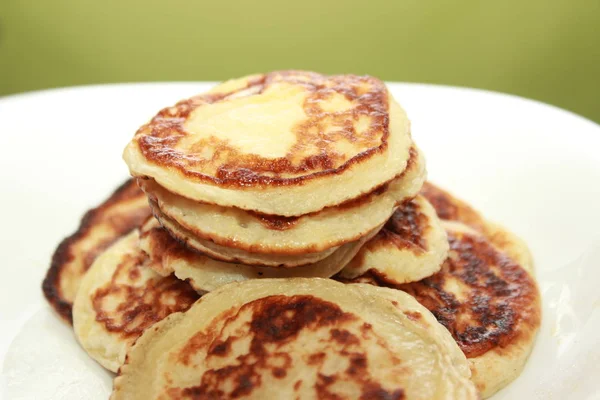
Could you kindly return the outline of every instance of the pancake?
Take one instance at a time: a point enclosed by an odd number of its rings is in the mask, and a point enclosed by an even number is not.
[[[140,247],[149,255],[151,262],[149,266],[158,273],[165,276],[174,273],[179,279],[186,280],[200,293],[210,292],[228,283],[253,279],[276,278],[311,277],[329,278],[339,272],[356,254],[365,242],[378,231],[379,227],[357,242],[345,244],[326,258],[316,263],[296,268],[276,268],[252,266],[240,264],[228,263],[209,258],[187,248],[176,240],[154,219],[149,219],[142,228]]]
[[[418,196],[413,199],[402,204],[379,232],[365,244],[354,258],[340,273],[341,279],[353,279],[370,275],[398,284],[417,281],[438,272],[448,253],[448,243],[445,232],[433,208],[424,197]]]
[[[117,239],[139,226],[146,220],[151,213],[146,196],[138,187],[136,183],[130,179],[124,183],[101,204],[95,208],[88,211],[83,217],[76,232],[63,240],[54,252],[49,269],[43,282],[42,289],[47,300],[60,316],[68,322],[72,322],[71,310],[81,279],[97,256]]]
[[[499,224],[486,220],[481,214],[464,201],[457,198],[448,192],[429,182],[426,182],[421,189],[421,193],[433,206],[440,219],[444,220],[461,222],[487,237],[493,244],[505,252],[513,259],[529,271],[533,271],[533,258],[526,244],[522,239]]]
[[[73,323],[76,336],[79,342],[89,355],[110,371],[116,372],[125,359],[126,352],[145,329],[174,312],[186,310],[200,297],[188,284],[172,276],[162,277],[143,265],[147,262],[147,256],[139,249],[139,236],[136,230],[118,241],[98,257],[82,280],[73,307]]]
[[[472,379],[484,398],[489,397],[512,381],[520,374],[531,351],[541,320],[540,296],[535,280],[525,268],[491,243],[486,237],[458,222],[444,222],[450,245],[450,253],[440,272],[419,282],[398,285],[373,276],[367,276],[356,281],[398,289],[409,293],[432,312],[439,322],[447,328],[469,361],[472,372]]]
[[[383,82],[373,77],[348,75],[326,76],[317,73],[298,71],[278,71],[272,73],[250,76],[226,82],[205,93],[180,102],[159,112],[151,121],[140,128],[124,151],[124,158],[133,176],[153,178],[161,186],[171,192],[196,201],[280,216],[300,216],[334,206],[368,193],[397,177],[406,168],[412,143],[409,122],[405,113],[391,96]]]
[[[157,218],[168,218],[171,224],[179,225],[178,230],[188,231],[196,239],[208,241],[225,248],[225,251],[215,251],[207,254],[225,261],[233,261],[231,249],[247,252],[265,254],[302,255],[308,253],[321,253],[325,258],[328,254],[325,250],[355,241],[385,222],[391,215],[398,204],[407,197],[414,197],[420,189],[425,179],[425,164],[423,155],[416,148],[411,151],[411,158],[407,168],[400,176],[389,183],[362,197],[340,205],[326,208],[318,212],[297,217],[282,217],[259,214],[235,208],[197,202],[172,193],[163,188],[151,179],[139,179],[140,186],[148,195],[152,202]],[[204,247],[199,251],[207,251]],[[276,265],[281,263],[275,260]]]
[[[111,399],[205,398],[224,399],[362,398],[367,399],[477,399],[477,393],[470,380],[467,362],[450,335],[426,309],[405,293],[364,285],[345,285],[331,280],[294,278],[282,280],[254,280],[227,285],[204,296],[186,312],[173,314],[144,332],[129,352],[125,363],[115,379]]]

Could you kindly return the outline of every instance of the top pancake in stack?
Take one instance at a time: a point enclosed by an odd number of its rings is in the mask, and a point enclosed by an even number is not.
[[[209,91],[162,110],[147,124],[141,127],[125,150],[124,157],[131,171],[147,194],[155,215],[171,235],[197,250],[219,260],[254,265],[294,267],[322,261],[344,244],[358,241],[378,229],[402,201],[417,194],[425,177],[424,159],[412,142],[409,123],[405,113],[391,96],[382,82],[374,78],[349,75],[327,76],[309,72],[281,71],[226,82]]]

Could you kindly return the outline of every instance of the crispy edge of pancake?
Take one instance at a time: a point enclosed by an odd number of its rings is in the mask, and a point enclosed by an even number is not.
[[[78,251],[77,247],[92,235],[95,228],[102,224],[108,223],[104,219],[110,211],[124,202],[137,201],[146,197],[133,179],[129,179],[122,184],[106,199],[98,206],[87,211],[81,219],[77,230],[72,234],[61,241],[52,256],[50,266],[42,283],[42,290],[46,299],[55,311],[68,323],[72,325],[72,308],[73,300],[66,297],[61,291],[60,284],[64,271],[71,268],[82,273],[80,277],[89,269],[95,257],[112,244],[120,237],[137,227],[151,214],[150,208],[140,208],[141,212],[133,215],[129,214],[123,215],[128,218],[121,221],[122,225],[115,229],[115,224],[111,225],[114,230],[110,235],[102,235],[98,241],[80,258],[84,262],[78,263],[76,255]]]

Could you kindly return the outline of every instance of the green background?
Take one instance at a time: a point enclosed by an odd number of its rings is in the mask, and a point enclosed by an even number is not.
[[[249,73],[286,68],[307,69],[330,73],[349,72],[374,75],[387,80],[439,83],[497,90],[541,100],[573,111],[600,122],[600,0],[520,0],[488,1],[402,0],[398,1],[368,0],[331,1],[325,0],[286,1],[110,0],[0,0],[0,95],[51,87],[110,82],[190,80],[220,80]]]

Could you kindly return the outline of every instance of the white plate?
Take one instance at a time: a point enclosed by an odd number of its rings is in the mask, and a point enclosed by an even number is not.
[[[600,390],[600,164],[600,126],[568,112],[547,105],[515,97],[469,89],[409,84],[390,84],[395,96],[406,109],[413,123],[413,136],[426,154],[430,178],[476,206],[487,216],[504,224],[527,240],[535,257],[537,274],[543,294],[543,322],[534,351],[522,375],[493,399],[600,399]],[[0,98],[2,221],[0,283],[0,360],[3,366],[2,393],[8,399],[106,399],[111,389],[111,375],[91,361],[76,343],[70,329],[55,316],[42,297],[40,286],[52,253],[60,239],[74,230],[82,213],[102,199],[128,175],[120,154],[123,148],[138,127],[162,107],[208,88],[207,83],[113,85],[54,90]]]

